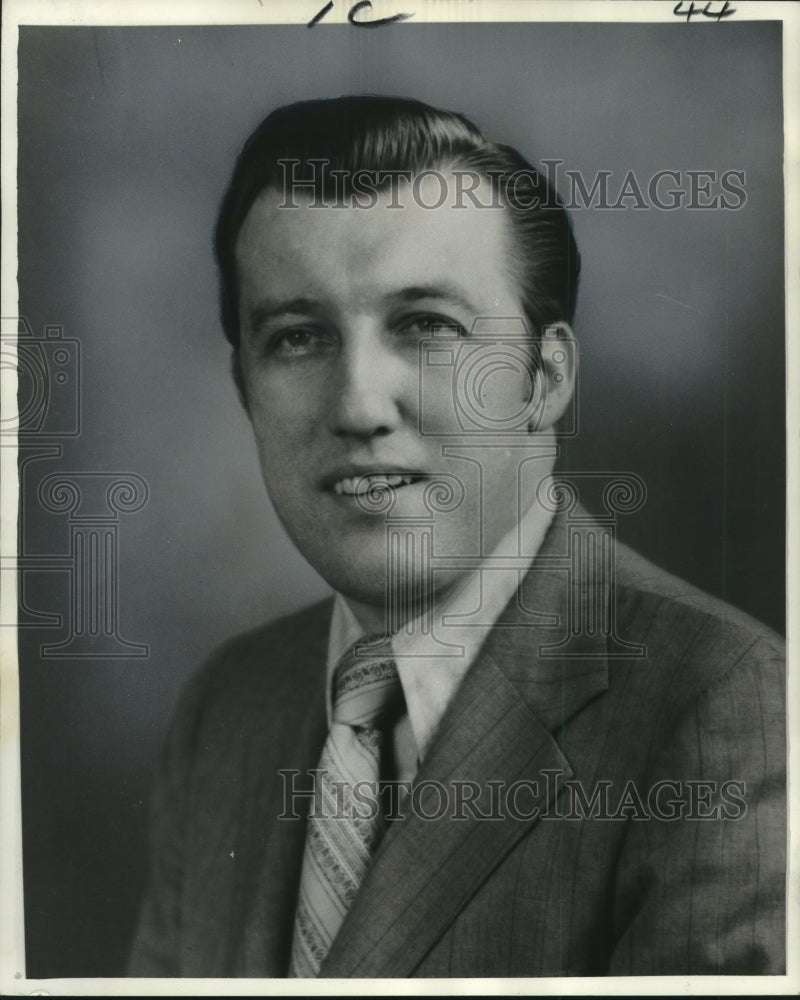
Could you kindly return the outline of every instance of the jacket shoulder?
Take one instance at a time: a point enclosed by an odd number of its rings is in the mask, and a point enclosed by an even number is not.
[[[209,675],[209,680],[220,673],[227,675],[233,672],[255,666],[261,671],[272,673],[275,668],[275,662],[289,657],[301,660],[327,640],[332,610],[332,599],[328,598],[313,605],[231,637],[221,644],[200,669],[200,673]]]
[[[757,690],[778,711],[785,700],[785,641],[774,630],[743,611],[665,571],[623,544],[618,544],[616,550],[616,621],[619,637],[643,648],[643,659],[627,661],[629,669],[623,669],[621,660],[617,671],[629,681],[635,674],[640,683],[658,695],[663,713],[669,714],[669,707],[680,711],[703,694],[723,687],[747,685]]]
[[[654,610],[683,617],[687,622],[713,630],[724,628],[743,640],[761,641],[782,655],[785,649],[785,641],[777,632],[744,611],[668,572],[622,543],[616,543],[616,559],[617,588],[622,599],[629,599],[634,596]]]
[[[211,723],[222,726],[260,706],[280,704],[284,698],[291,702],[303,694],[306,698],[311,691],[324,683],[324,667],[332,605],[330,598],[311,606],[234,636],[224,642],[190,675],[183,688],[173,719],[173,734],[183,732],[184,739]]]

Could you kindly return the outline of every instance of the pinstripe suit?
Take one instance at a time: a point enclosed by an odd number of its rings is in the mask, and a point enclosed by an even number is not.
[[[487,781],[524,790],[516,809],[489,820],[463,809],[463,818],[426,819],[414,812],[392,825],[322,968],[324,976],[493,976],[778,973],[784,968],[785,762],[783,643],[764,626],[661,571],[620,544],[615,551],[617,636],[647,648],[644,659],[621,658],[600,633],[583,637],[580,655],[567,659],[540,655],[540,645],[558,640],[559,628],[530,625],[525,609],[543,611],[564,623],[570,597],[566,574],[544,566],[567,545],[566,520],[555,518],[533,568],[487,641],[442,720],[416,781],[478,782],[483,790],[476,809],[492,814]],[[134,975],[285,976],[305,832],[302,820],[283,819],[285,782],[277,771],[315,768],[326,735],[324,665],[330,607],[328,602],[229,642],[193,680],[184,695],[168,741],[153,804],[153,868],[129,967]],[[640,818],[635,800],[615,818],[577,818],[573,789],[608,791],[613,809],[631,780],[643,800],[656,785],[666,810],[676,789],[693,796],[695,814],[713,814],[721,803],[693,782],[741,782],[722,807],[730,818]],[[418,801],[428,815],[437,812],[432,790]],[[594,600],[589,586],[576,600]]]

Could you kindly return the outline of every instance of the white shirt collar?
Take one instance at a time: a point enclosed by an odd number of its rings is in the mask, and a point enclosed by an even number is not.
[[[433,633],[440,644],[430,636],[423,636],[417,618],[393,636],[392,643],[419,759],[423,760],[440,720],[483,643],[535,559],[553,516],[535,501],[520,521],[506,534],[492,554],[477,568],[469,572],[436,610]],[[336,592],[328,644],[326,700],[329,726],[331,719],[331,694],[333,673],[340,658],[365,632],[344,596]],[[491,568],[492,558],[513,553],[520,553],[525,561],[516,568],[506,569]]]

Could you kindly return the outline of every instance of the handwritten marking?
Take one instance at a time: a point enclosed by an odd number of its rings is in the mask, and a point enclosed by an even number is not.
[[[691,0],[688,9],[684,9],[684,0],[680,0],[673,9],[673,15],[681,17],[686,17],[687,24],[693,16],[702,16],[719,21],[724,18],[732,16],[737,10],[730,7],[729,0],[724,0],[724,3],[720,10],[716,11],[712,10],[713,4],[713,0],[709,0],[702,9]]]
[[[356,14],[365,9],[372,10],[371,0],[361,0],[351,7],[348,13],[348,20],[351,25],[361,28],[374,28],[408,19],[415,15],[411,13],[398,13],[388,17],[371,20],[365,20],[357,19]],[[307,27],[312,28],[326,16],[334,6],[334,0],[330,0],[308,23]]]
[[[414,16],[413,14],[403,13],[399,13],[392,16],[372,21],[366,21],[356,20],[355,15],[361,10],[365,8],[372,10],[372,5],[371,0],[361,0],[350,9],[348,16],[348,22],[357,27],[373,28],[407,19]]]
[[[330,0],[307,24],[307,28],[313,28],[334,6],[334,0]]]

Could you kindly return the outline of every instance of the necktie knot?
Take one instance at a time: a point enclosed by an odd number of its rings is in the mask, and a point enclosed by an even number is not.
[[[398,672],[389,641],[362,637],[342,658],[337,666],[334,677],[333,708],[333,721],[356,727],[376,724],[381,717],[390,710],[402,692]]]

